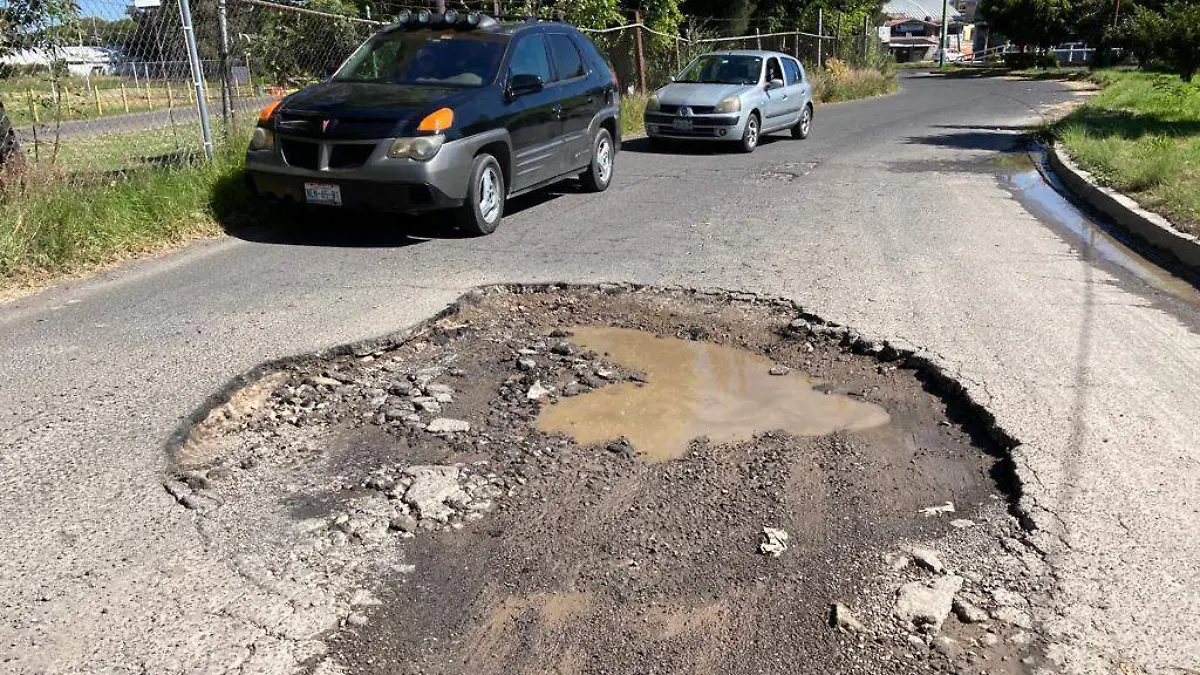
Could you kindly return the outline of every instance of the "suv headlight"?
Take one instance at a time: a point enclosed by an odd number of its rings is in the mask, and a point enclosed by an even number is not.
[[[740,98],[736,96],[732,96],[721,101],[715,108],[715,112],[719,114],[723,114],[740,112],[742,106]]]
[[[271,130],[260,127],[256,127],[253,131],[249,146],[250,150],[259,151],[270,150],[274,150],[275,141],[274,134]]]
[[[389,148],[387,156],[394,159],[406,158],[418,161],[428,161],[435,157],[446,140],[443,134],[395,139]]]
[[[646,105],[646,111],[658,111],[661,107],[657,95],[651,95],[648,99]]]

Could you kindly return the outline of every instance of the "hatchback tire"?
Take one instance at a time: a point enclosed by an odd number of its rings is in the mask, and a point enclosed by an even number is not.
[[[800,118],[791,130],[793,138],[800,139],[807,139],[810,133],[813,114],[813,109],[811,104],[806,104],[805,109],[803,110]]]
[[[467,195],[465,200],[456,213],[456,222],[460,230],[471,236],[480,236],[489,234],[495,231],[503,216],[506,193],[503,172],[499,163],[493,155],[483,153],[475,157],[471,169]]]
[[[752,153],[758,146],[761,133],[761,121],[757,113],[753,112],[748,117],[740,143],[740,150],[745,153]]]
[[[601,128],[593,139],[592,158],[588,168],[581,177],[584,189],[589,192],[604,192],[611,183],[614,172],[616,151],[611,134],[607,129]]]

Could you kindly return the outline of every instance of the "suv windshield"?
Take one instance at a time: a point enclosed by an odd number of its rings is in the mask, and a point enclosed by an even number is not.
[[[410,31],[397,30],[375,36],[362,45],[333,77],[334,81],[346,81],[425,85],[475,87],[483,86],[493,81],[507,44],[505,37],[488,33],[426,30]]]
[[[677,82],[692,83],[754,84],[759,81],[762,61],[761,57],[742,55],[728,55],[710,54],[699,57],[685,68],[676,79]]]

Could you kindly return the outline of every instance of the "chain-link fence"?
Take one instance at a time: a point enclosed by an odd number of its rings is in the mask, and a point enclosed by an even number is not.
[[[176,0],[89,0],[87,15],[56,25],[49,46],[9,54],[0,60],[0,95],[31,165],[49,174],[72,178],[100,176],[192,161],[206,156],[201,110],[205,107],[212,122],[210,135],[219,151],[224,139],[234,139],[239,147],[260,109],[273,99],[325,78],[369,35],[387,23],[404,5],[375,5],[362,16],[359,7],[343,0],[305,0],[302,7],[263,0],[193,0],[187,13]],[[854,63],[880,50],[867,24],[860,37],[824,36],[802,30],[726,37],[715,31],[689,30],[683,35],[668,35],[648,28],[634,15],[626,25],[587,32],[613,65],[623,86],[628,89],[656,88],[698,54],[716,49],[761,48],[794,54],[812,68],[832,55]],[[447,3],[454,9],[493,12],[508,6],[494,0]],[[196,64],[191,60],[185,27],[189,16],[194,27]]]

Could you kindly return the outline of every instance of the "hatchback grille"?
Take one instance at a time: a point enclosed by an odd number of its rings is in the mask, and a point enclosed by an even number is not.
[[[285,162],[295,167],[313,170],[317,170],[319,163],[319,144],[288,139],[281,139],[281,148]]]
[[[689,106],[693,114],[711,114],[715,113],[715,106]],[[665,104],[660,106],[660,112],[664,114],[673,115],[677,114],[681,106],[675,105],[667,105]]]
[[[329,168],[334,169],[348,169],[360,167],[369,159],[375,148],[374,144],[333,144],[330,149]]]

